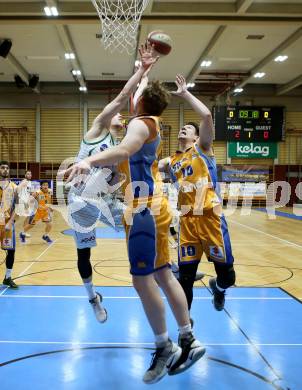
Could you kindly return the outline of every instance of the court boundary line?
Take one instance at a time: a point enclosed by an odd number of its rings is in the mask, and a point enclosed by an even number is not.
[[[287,240],[283,239],[279,237],[265,232],[259,229],[255,228],[249,226],[232,220],[233,219],[228,218],[228,222],[229,221],[234,224],[242,226],[248,229],[256,232],[261,233],[265,235],[286,243],[290,245],[298,248],[298,249],[302,250],[302,245],[297,244]]]
[[[42,251],[38,257],[36,257],[34,261],[22,271],[18,274],[16,278],[13,278],[13,280],[17,278],[21,278],[25,273],[28,269],[30,269],[32,265],[38,262],[39,262],[40,257],[51,247],[60,239],[55,239],[51,244],[47,246],[44,251]],[[2,297],[9,288],[9,286],[7,286],[2,292],[1,290],[0,297]]]
[[[25,295],[16,294],[12,295],[4,295],[0,296],[0,298],[24,298],[33,299],[35,298],[40,299],[44,298],[55,299],[87,299],[87,296],[83,295]],[[294,300],[298,300],[299,303],[302,303],[296,298],[291,296],[287,297],[228,297],[227,300],[290,300],[288,301]],[[102,295],[103,299],[133,299],[140,300],[139,296],[106,296]],[[206,297],[199,296],[194,296],[194,300],[212,300],[212,296]],[[162,299],[168,299],[164,296],[162,296]]]
[[[92,342],[62,341],[44,341],[22,340],[0,340],[0,344],[25,344],[23,345],[32,344],[37,344],[60,345],[71,345],[75,346],[79,345],[109,345],[107,346],[114,345],[120,346],[126,345],[133,346],[150,345],[154,346],[154,342]],[[288,347],[286,346],[302,347],[302,343],[258,343],[254,346],[281,346]],[[203,342],[203,345],[208,346],[247,346],[252,347],[251,343],[209,343]]]

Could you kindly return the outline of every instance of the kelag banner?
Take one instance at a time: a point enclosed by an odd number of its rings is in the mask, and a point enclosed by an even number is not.
[[[234,157],[241,158],[266,158],[273,159],[277,157],[278,149],[278,143],[260,142],[228,142],[228,157],[230,158]]]

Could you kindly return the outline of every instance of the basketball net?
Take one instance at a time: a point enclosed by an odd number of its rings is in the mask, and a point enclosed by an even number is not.
[[[142,14],[150,0],[91,0],[95,7],[102,22],[102,42],[105,49],[108,49],[112,52],[116,51],[123,52],[127,52],[129,55],[135,52],[137,44],[137,32]]]

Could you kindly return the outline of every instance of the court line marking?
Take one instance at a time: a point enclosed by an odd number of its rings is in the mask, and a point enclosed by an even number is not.
[[[134,346],[139,345],[154,345],[154,342],[136,342],[131,343],[123,342],[88,342],[66,341],[43,341],[21,340],[0,340],[0,344],[42,344],[65,345],[72,345],[76,346],[85,345],[132,345]],[[203,345],[210,346],[251,346],[251,343],[203,343]],[[257,343],[256,346],[302,346],[302,343]]]
[[[280,241],[296,247],[301,250],[302,250],[302,245],[297,244],[290,241],[286,240],[274,235],[267,233],[263,231],[249,226],[232,220],[233,219],[228,219],[231,223],[242,226],[248,229],[256,232],[261,233],[267,236],[271,237]]]
[[[31,299],[33,298],[37,298],[64,299],[87,299],[87,296],[81,295],[76,296],[62,295],[2,295],[0,298],[27,298]],[[295,298],[291,297],[227,297],[227,300],[296,300]],[[103,296],[103,299],[134,299],[138,300],[141,299],[137,296]],[[211,300],[213,296],[206,297],[194,296],[194,300]],[[162,296],[163,299],[166,299],[166,296]],[[302,298],[296,298],[301,300]]]
[[[36,257],[34,261],[29,265],[24,269],[26,270],[21,271],[21,273],[17,275],[17,279],[18,277],[22,277],[28,269],[30,269],[32,265],[36,263],[45,252],[59,240],[60,239],[56,239],[49,245],[47,247],[44,251],[42,251],[38,257]],[[3,294],[7,291],[9,287],[7,287],[0,293],[0,297],[3,297]]]

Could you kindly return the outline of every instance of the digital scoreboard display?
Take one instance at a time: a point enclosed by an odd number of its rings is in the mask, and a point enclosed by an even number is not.
[[[247,142],[251,141],[264,142],[276,142],[284,140],[285,134],[285,107],[270,107],[236,106],[214,106],[213,111],[213,116],[215,128],[215,141],[236,141]]]

